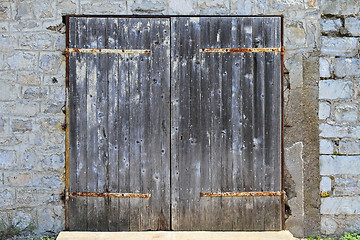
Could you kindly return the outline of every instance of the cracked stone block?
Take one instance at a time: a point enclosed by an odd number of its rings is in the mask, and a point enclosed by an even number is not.
[[[327,102],[320,102],[319,105],[319,119],[323,119],[322,120],[327,118],[330,117],[331,109],[331,107],[329,103]]]
[[[342,23],[340,19],[321,19],[320,21],[322,29],[322,31],[327,33],[330,32],[336,32],[340,31],[341,26],[342,28]]]
[[[357,105],[351,104],[342,104],[335,107],[335,118],[336,122],[340,123],[347,122],[356,122],[358,118],[358,109]]]
[[[320,38],[322,39],[321,54],[329,56],[355,57],[358,53],[358,40],[357,38],[349,37],[345,38],[325,37]]]
[[[353,91],[352,90],[353,86],[353,82],[351,81],[327,80],[323,80],[319,81],[319,99],[344,99],[351,98],[352,96]]]
[[[332,60],[332,64],[334,69],[334,72],[337,77],[358,77],[360,74],[360,59],[354,58],[336,58]]]

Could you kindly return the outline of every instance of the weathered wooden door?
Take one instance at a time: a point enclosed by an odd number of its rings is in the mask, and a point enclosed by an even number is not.
[[[281,21],[281,17],[164,17],[160,18],[88,17],[72,16],[67,18],[69,28],[67,52],[69,85],[69,111],[67,179],[66,193],[68,226],[70,230],[223,230],[281,230],[282,195],[281,174]]]

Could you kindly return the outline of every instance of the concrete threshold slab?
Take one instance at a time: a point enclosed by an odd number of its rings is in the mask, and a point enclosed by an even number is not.
[[[201,231],[193,232],[185,231],[187,232],[175,231],[151,231],[147,232],[61,232],[57,238],[57,240],[109,240],[117,239],[132,240],[138,239],[143,240],[151,239],[164,240],[217,240],[221,239],[230,240],[262,240],[266,239],[281,240],[292,240],[297,239],[288,231],[274,231],[252,232],[221,232]]]

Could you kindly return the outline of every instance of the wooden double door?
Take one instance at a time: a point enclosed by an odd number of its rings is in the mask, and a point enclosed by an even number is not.
[[[68,230],[117,231],[170,230],[278,230],[282,229],[281,138],[282,125],[281,90],[281,17],[100,17],[68,16],[67,70],[68,76],[68,150],[66,196]]]

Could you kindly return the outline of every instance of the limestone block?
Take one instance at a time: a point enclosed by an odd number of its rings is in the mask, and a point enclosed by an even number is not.
[[[360,219],[358,214],[354,214],[350,215],[341,214],[339,215],[322,215],[322,221],[324,218],[332,220],[330,221],[332,222],[328,223],[328,227],[323,229],[328,229],[329,234],[335,234],[341,237],[344,233],[344,231],[349,232],[357,232],[360,227]],[[327,232],[322,232],[323,235]]]
[[[24,35],[20,37],[19,44],[22,49],[26,49],[43,50],[54,49],[54,39],[56,39],[56,37],[47,33],[36,33],[34,34],[24,34]]]
[[[41,80],[41,76],[40,73],[32,71],[18,71],[18,82],[19,84],[28,85],[40,85]]]
[[[130,0],[129,2],[128,0],[129,11],[131,11],[133,13],[141,13],[146,14],[159,13],[163,13],[167,11],[167,5],[164,1],[158,0],[147,0],[143,1],[139,0]]]
[[[31,175],[28,173],[6,173],[5,176],[5,185],[13,186],[14,187],[27,186],[31,186],[30,182],[31,180]]]
[[[15,51],[10,54],[9,55],[6,60],[7,65],[10,69],[17,70],[32,70],[36,69],[37,65],[37,53],[29,52]]]
[[[196,13],[196,6],[194,1],[190,0],[170,0],[169,3],[169,14],[192,14]]]
[[[13,132],[20,132],[22,133],[33,130],[32,129],[32,122],[31,120],[13,119],[11,121],[11,128]]]
[[[4,209],[5,208],[14,206],[15,198],[15,190],[12,188],[0,188],[0,209]]]
[[[43,53],[41,54],[40,55],[40,61],[39,66],[42,71],[46,73],[56,74],[59,71],[61,63],[62,57],[61,53],[56,54],[54,53]]]
[[[342,99],[351,98],[353,93],[353,82],[349,81],[334,80],[330,79],[331,80],[323,80],[319,81],[319,99]]]
[[[297,49],[306,47],[306,32],[305,27],[303,22],[299,21],[291,21],[285,23],[284,34],[284,41],[287,49]]]
[[[40,171],[42,170],[39,162],[40,154],[37,153],[39,152],[31,149],[27,149],[23,154],[22,160],[18,167],[20,169],[32,170],[36,171]]]
[[[37,208],[37,213],[38,227],[40,231],[46,231],[53,228],[54,220],[54,214],[53,209],[49,206],[45,207]]]
[[[0,37],[0,51],[5,52],[7,52],[12,50],[16,48],[17,48],[17,37],[13,35],[5,34],[1,34]]]
[[[356,77],[360,75],[360,59],[352,58],[336,58],[332,60],[332,64],[334,69],[334,72],[337,77]]]
[[[339,153],[344,154],[360,154],[360,140],[341,140],[339,143]]]
[[[253,14],[253,13],[255,6],[255,2],[251,0],[237,1],[239,0],[231,0],[230,5],[231,3],[231,13],[234,14],[245,15],[249,15]]]
[[[332,188],[331,187],[331,179],[328,177],[323,177],[321,178],[320,187],[320,191],[325,192],[331,192]]]
[[[327,78],[331,76],[330,69],[330,63],[328,59],[320,57],[319,60],[319,69],[320,77],[322,77]]]
[[[359,214],[360,212],[360,196],[355,196],[351,197],[333,197],[323,198],[321,199],[320,212],[322,214],[348,214],[350,215],[355,214]]]
[[[360,183],[360,179],[358,175],[353,176],[349,175],[341,176],[336,176],[334,182],[334,195],[337,196],[349,196],[360,195],[360,187],[359,189]]]
[[[16,81],[16,72],[12,71],[2,71],[0,75],[0,80],[7,81],[17,82]]]
[[[38,1],[33,1],[33,6],[35,10],[36,8],[35,15],[38,20],[39,19],[46,19],[55,17],[55,9],[56,1],[40,0],[36,0]]]
[[[48,156],[44,159],[41,162],[42,168],[46,171],[63,171],[64,167],[65,159],[65,155],[63,154],[53,154],[55,155]]]
[[[360,174],[360,156],[347,156],[321,155],[319,159],[320,159],[320,174],[323,175],[347,174]]]
[[[353,36],[360,36],[360,18],[345,18],[345,27],[348,32]]]
[[[225,15],[230,13],[230,5],[229,1],[223,0],[198,0],[198,7],[201,14],[225,14]]]
[[[287,56],[284,62],[286,68],[289,72],[290,82],[290,89],[301,88],[303,85],[303,67],[302,60],[303,56],[302,53],[298,53],[293,55]]]
[[[331,218],[323,216],[321,218],[321,233],[324,234],[331,235],[329,234],[334,234],[336,231],[338,226],[336,221],[335,221]]]
[[[0,33],[5,33],[9,31],[9,23],[7,22],[0,22]]]
[[[323,14],[343,15],[359,14],[360,10],[360,2],[357,0],[321,0],[320,6]]]
[[[4,20],[8,20],[11,19],[11,7],[9,2],[1,1],[0,4],[0,19]]]
[[[1,113],[14,116],[21,116],[30,117],[34,116],[38,114],[40,110],[39,104],[34,102],[0,102],[0,113]]]
[[[331,56],[335,56],[352,57],[356,56],[358,53],[358,40],[357,38],[349,37],[344,38],[326,37],[322,37],[321,40],[322,38],[321,54]]]
[[[335,118],[336,122],[340,123],[347,122],[356,122],[358,118],[358,109],[357,105],[351,104],[341,104],[335,107]]]
[[[320,137],[329,138],[342,138],[346,137],[353,138],[360,138],[360,126],[334,126],[329,124],[323,123],[321,124],[319,124],[320,136],[319,134]]]
[[[0,90],[0,101],[10,101],[15,100],[18,98],[19,94],[19,89],[15,84],[8,82],[0,82],[1,87]]]
[[[66,46],[65,45],[66,42],[65,37],[67,37],[63,34],[59,35],[61,34],[58,34],[57,39],[55,41],[55,50],[59,50],[63,51],[64,50]]]
[[[320,102],[319,105],[319,119],[325,119],[329,117],[330,117],[331,107],[329,103],[327,102]]]
[[[17,159],[16,152],[13,150],[0,150],[0,169],[9,169],[13,168],[17,166]]]
[[[94,0],[85,0],[81,1],[80,0],[80,5],[81,13],[84,14],[96,13],[97,14],[122,14],[126,13],[127,9],[127,3],[126,1],[116,0],[104,0],[100,1]]]
[[[341,26],[342,28],[342,23],[340,19],[321,19],[320,21],[322,29],[322,31],[327,33],[330,32],[336,32],[340,31]]]
[[[18,2],[17,2],[15,10],[16,14],[15,15],[15,20],[24,20],[35,19],[34,10],[33,4],[32,6],[33,1],[20,1]],[[37,11],[41,9],[36,9]]]
[[[39,87],[31,86],[27,86],[22,88],[22,93],[23,99],[32,100],[32,101],[41,100],[45,98],[48,94],[48,88],[46,87]]]
[[[326,139],[320,139],[320,154],[333,154],[334,152],[334,142],[330,140]]]
[[[67,14],[73,14],[77,13],[77,2],[79,1],[73,0],[58,0],[57,3],[57,8],[58,12],[62,15]]]

